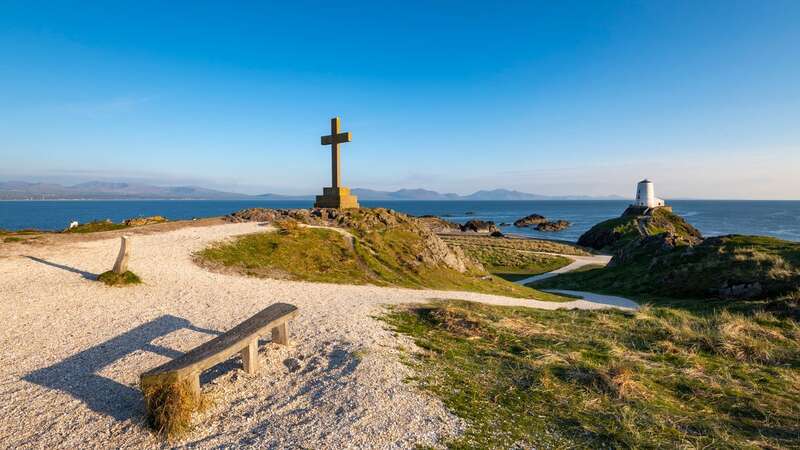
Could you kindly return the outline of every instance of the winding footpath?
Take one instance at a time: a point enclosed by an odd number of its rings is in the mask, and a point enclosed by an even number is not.
[[[530,252],[565,257],[573,261],[571,264],[552,271],[536,275],[520,280],[516,281],[516,283],[523,285],[553,277],[558,275],[576,270],[589,265],[593,265],[606,266],[610,261],[612,257],[608,255],[600,255],[582,256],[542,252]],[[593,293],[592,292],[554,289],[547,289],[546,292],[569,295],[578,297],[586,301],[626,309],[638,309],[639,305],[632,300],[623,297]]]

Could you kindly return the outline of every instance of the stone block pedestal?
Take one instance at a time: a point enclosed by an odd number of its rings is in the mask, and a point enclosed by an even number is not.
[[[357,197],[351,194],[349,188],[341,187],[324,187],[322,196],[316,196],[314,207],[319,208],[329,208],[344,209],[359,208]]]

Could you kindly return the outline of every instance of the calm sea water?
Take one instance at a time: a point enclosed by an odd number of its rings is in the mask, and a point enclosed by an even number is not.
[[[311,201],[265,201],[261,200],[215,201],[0,201],[0,228],[15,230],[26,228],[53,230],[63,229],[72,221],[86,222],[97,219],[123,220],[130,217],[161,215],[173,220],[225,215],[240,209],[252,207],[281,208],[312,207]],[[500,227],[503,231],[548,238],[575,241],[581,234],[600,221],[619,216],[629,202],[625,201],[363,201],[364,206],[390,208],[414,215],[432,214],[445,217],[449,220],[462,223],[471,219],[491,220],[499,224],[503,222],[511,223],[519,218],[532,213],[541,214],[553,220],[564,219],[572,222],[574,226],[562,232],[546,233],[510,226]],[[788,240],[800,241],[800,201],[733,201],[678,200],[669,202],[677,214],[682,215],[705,235],[740,234],[768,235]]]

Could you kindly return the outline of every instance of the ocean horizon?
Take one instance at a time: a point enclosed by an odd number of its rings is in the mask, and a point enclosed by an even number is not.
[[[0,200],[0,228],[9,230],[36,229],[51,231],[63,230],[72,221],[84,222],[109,219],[116,222],[135,217],[160,215],[172,220],[188,220],[196,218],[223,216],[244,208],[310,208],[314,202],[307,200],[270,200],[249,199],[243,200]],[[558,232],[541,232],[528,228],[518,228],[511,225],[500,225],[500,231],[541,238],[574,241],[594,224],[620,215],[631,201],[621,200],[543,200],[521,201],[415,200],[361,201],[364,207],[385,207],[416,216],[434,215],[459,223],[472,219],[492,221],[499,225],[504,223],[511,224],[519,218],[535,213],[553,220],[563,219],[572,222],[571,228]],[[706,236],[733,234],[762,235],[800,242],[800,201],[786,200],[667,200],[670,206]]]

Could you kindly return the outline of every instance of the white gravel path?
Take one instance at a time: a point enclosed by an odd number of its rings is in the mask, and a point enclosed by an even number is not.
[[[536,253],[557,256],[562,256],[571,259],[572,263],[555,270],[541,274],[535,275],[518,281],[516,282],[523,285],[553,277],[559,274],[570,272],[588,265],[597,265],[606,266],[610,261],[612,257],[609,255],[598,255],[584,256],[572,255],[544,252],[529,252],[532,253]]]
[[[382,312],[382,305],[426,301],[432,298],[455,298],[498,304],[553,308],[599,308],[605,305],[581,300],[560,304],[476,294],[267,280],[208,272],[191,262],[191,253],[228,236],[265,230],[254,222],[187,228],[133,237],[129,268],[141,276],[145,284],[130,288],[109,288],[92,279],[112,266],[118,249],[118,238],[38,246],[8,244],[0,261],[0,448],[154,448],[167,446],[143,425],[143,403],[137,386],[139,374],[211,338],[210,332],[227,330],[273,302],[287,302],[299,306],[302,315],[290,326],[292,343],[288,348],[266,343],[261,347],[262,373],[251,377],[239,370],[239,360],[229,361],[203,377],[203,389],[217,399],[214,407],[197,417],[197,429],[176,445],[194,448],[248,447],[253,448],[410,448],[415,444],[434,445],[463,429],[461,421],[447,412],[441,403],[404,381],[413,372],[400,362],[400,349],[414,349],[409,340],[386,329],[383,323],[372,318]]]

